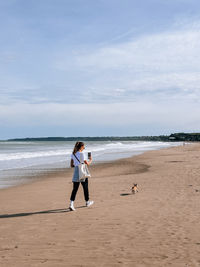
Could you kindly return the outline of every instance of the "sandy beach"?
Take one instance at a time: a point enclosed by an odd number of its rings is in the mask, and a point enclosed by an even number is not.
[[[141,155],[126,159],[91,166],[90,195],[95,204],[89,208],[85,207],[82,188],[80,187],[75,204],[76,211],[70,212],[68,208],[72,186],[71,179],[73,170],[69,169],[47,175],[32,183],[0,190],[0,267],[49,266],[55,267],[64,266],[95,266],[99,267],[124,266],[138,267],[151,266],[195,267],[200,266],[200,211],[199,207],[200,199],[200,144],[192,144],[183,146],[147,152]],[[133,183],[138,183],[139,191],[136,195],[131,194],[131,187]]]

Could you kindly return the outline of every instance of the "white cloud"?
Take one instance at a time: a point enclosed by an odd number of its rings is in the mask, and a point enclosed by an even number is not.
[[[152,125],[152,127],[163,127],[167,129],[181,129],[194,130],[200,123],[200,119],[199,115],[200,111],[200,106],[192,103],[183,106],[181,101],[172,101],[170,107],[167,102],[156,102],[156,99],[155,102],[151,103],[143,101],[137,102],[116,103],[110,104],[71,104],[67,105],[63,104],[56,104],[52,103],[48,104],[26,104],[22,103],[8,106],[0,106],[0,126],[5,127],[11,125],[18,128],[22,127],[61,126],[65,126],[71,128],[74,126],[93,128],[98,127],[123,127],[126,129],[134,129],[135,125],[145,126]]]
[[[61,70],[65,70],[74,69],[84,71],[88,74],[88,81],[83,83],[84,91],[92,91],[87,88],[93,88],[93,94],[100,96],[107,95],[112,103],[114,97],[116,102],[120,100],[125,101],[122,96],[134,99],[145,92],[146,97],[149,91],[151,100],[151,94],[159,96],[161,91],[163,96],[168,97],[180,97],[185,98],[193,96],[200,97],[200,48],[199,44],[200,36],[200,21],[194,21],[185,26],[179,24],[179,29],[176,25],[174,30],[164,32],[150,35],[145,35],[131,41],[119,44],[104,47],[87,53],[74,56],[73,63],[69,65],[65,60],[60,60],[57,64]],[[118,88],[124,88],[120,95]],[[171,92],[174,88],[174,94]]]
[[[77,58],[77,65],[84,67],[94,67],[98,69],[114,70],[118,69],[126,71],[132,71],[136,73],[139,71],[144,72],[171,72],[176,71],[180,72],[196,68],[199,68],[199,53],[200,49],[199,45],[200,31],[182,31],[184,32],[164,33],[151,36],[146,36],[132,42],[112,47],[105,48],[100,50],[95,53]]]
[[[59,52],[52,55],[51,59],[47,63],[49,73],[45,75],[40,73],[29,79],[30,70],[28,74],[21,77],[15,73],[15,75],[10,74],[6,76],[2,67],[1,94],[0,103],[24,101],[28,103],[46,103],[51,102],[68,104],[77,102],[92,103],[110,103],[132,101],[139,101],[143,99],[151,101],[155,98],[163,99],[180,98],[186,102],[188,98],[196,100],[200,97],[200,48],[199,44],[200,36],[200,20],[183,20],[176,20],[174,27],[170,26],[168,31],[141,36],[126,42],[110,45],[105,45],[102,48],[90,49],[84,52],[75,50],[70,54],[69,50],[63,50],[59,49]]]

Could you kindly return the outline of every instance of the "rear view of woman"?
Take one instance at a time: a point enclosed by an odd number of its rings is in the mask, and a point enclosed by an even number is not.
[[[90,165],[92,161],[92,158],[88,161],[85,159],[83,151],[85,148],[85,146],[83,142],[76,142],[73,152],[71,156],[71,167],[74,167],[74,172],[72,180],[73,184],[73,189],[71,194],[70,203],[70,207],[69,207],[71,211],[75,211],[74,205],[75,197],[76,199],[76,194],[78,190],[80,184],[79,177],[79,170],[78,165],[82,163],[84,163],[88,165]],[[94,202],[89,200],[88,180],[88,178],[85,179],[85,180],[86,181],[81,182],[82,188],[83,186],[84,195],[87,207],[91,206]]]

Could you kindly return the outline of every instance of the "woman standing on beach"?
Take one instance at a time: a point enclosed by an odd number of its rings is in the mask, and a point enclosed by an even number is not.
[[[85,159],[83,151],[85,148],[85,146],[83,142],[76,142],[75,146],[74,147],[73,152],[71,156],[71,167],[74,167],[74,172],[72,180],[73,184],[73,189],[71,194],[70,203],[70,207],[69,207],[71,211],[75,211],[74,204],[75,198],[80,184],[79,179],[79,170],[78,166],[79,164],[84,162],[85,164],[90,165],[92,161],[92,158],[88,161]],[[81,182],[84,191],[84,195],[87,207],[91,206],[94,202],[89,200],[88,180],[88,178],[87,177],[85,180],[86,181]]]

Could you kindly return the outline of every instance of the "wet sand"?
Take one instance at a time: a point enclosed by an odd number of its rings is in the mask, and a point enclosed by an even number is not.
[[[102,164],[91,166],[90,195],[95,204],[89,208],[85,207],[82,189],[80,186],[75,203],[76,211],[71,213],[68,208],[72,186],[71,179],[73,170],[69,169],[60,172],[47,175],[32,183],[0,190],[0,267],[20,266],[50,266],[54,267],[65,266],[114,266],[129,266],[134,267],[153,266],[196,267],[200,266],[200,144],[185,145],[185,146],[147,152],[141,155],[130,158]],[[131,185],[138,182],[139,190],[135,195],[131,194]]]

